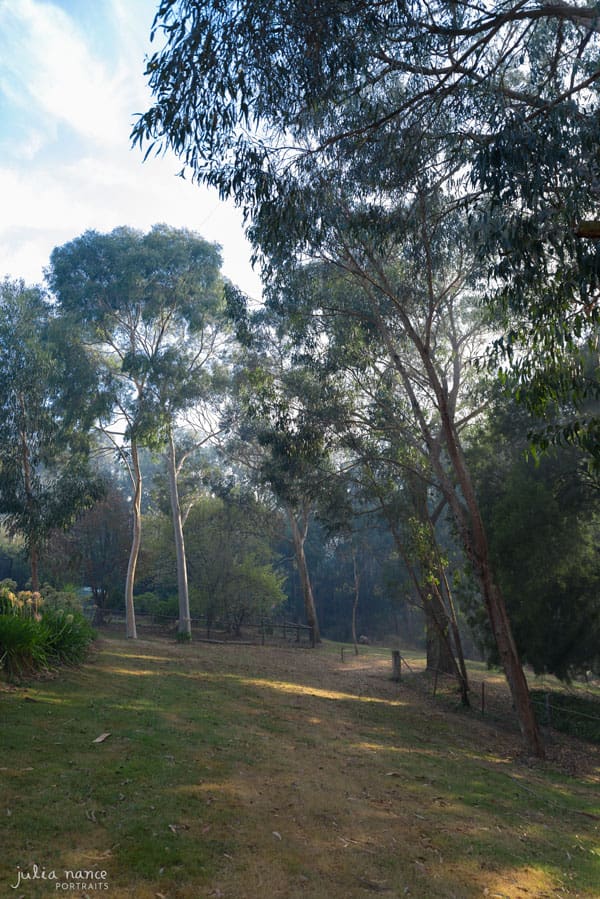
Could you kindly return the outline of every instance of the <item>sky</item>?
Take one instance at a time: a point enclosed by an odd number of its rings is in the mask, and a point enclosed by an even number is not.
[[[145,112],[152,100],[144,75],[144,56],[153,49],[148,37],[159,0],[0,0],[0,278],[24,279],[27,284],[41,283],[52,249],[75,238],[90,228],[104,233],[124,224],[147,232],[156,222],[189,229],[222,246],[224,274],[252,297],[260,298],[260,280],[249,264],[250,248],[244,237],[240,213],[213,192],[176,177],[182,165],[173,154],[143,162],[143,152],[131,148],[129,137],[136,113]]]

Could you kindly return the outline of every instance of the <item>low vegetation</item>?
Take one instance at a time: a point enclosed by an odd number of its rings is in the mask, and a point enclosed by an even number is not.
[[[16,584],[4,581],[0,586],[0,667],[9,681],[64,665],[76,665],[82,663],[95,634],[80,610],[73,606],[68,598],[51,591],[50,603],[46,604],[46,598],[40,593],[28,591],[15,592]]]
[[[472,711],[457,713],[416,686],[425,660],[408,657],[412,671],[399,684],[392,682],[389,651],[366,646],[358,657],[329,643],[316,650],[199,644],[178,645],[161,639],[129,641],[104,636],[83,668],[54,679],[3,688],[2,802],[3,850],[0,865],[1,892],[34,899],[56,894],[55,884],[41,879],[21,881],[21,891],[11,889],[19,871],[106,871],[107,895],[145,899],[320,897],[409,896],[430,899],[438,897],[592,897],[597,895],[600,756],[598,748],[558,734],[547,734],[549,760],[533,763],[522,755],[518,733]]]

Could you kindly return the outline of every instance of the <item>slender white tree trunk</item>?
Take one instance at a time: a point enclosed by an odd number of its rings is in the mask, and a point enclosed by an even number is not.
[[[176,552],[176,559],[178,586],[179,618],[178,625],[178,633],[191,639],[191,618],[190,613],[187,568],[181,509],[179,499],[177,479],[176,451],[172,432],[170,431],[168,449],[168,468],[170,500]]]
[[[126,617],[126,637],[136,640],[137,634],[133,593],[135,576],[141,541],[141,517],[142,477],[139,462],[137,442],[132,438],[131,447],[131,467],[134,492],[132,504],[132,541],[127,571],[125,593]]]

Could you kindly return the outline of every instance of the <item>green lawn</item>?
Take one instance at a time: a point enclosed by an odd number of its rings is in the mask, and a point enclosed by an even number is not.
[[[405,683],[392,684],[388,654],[370,648],[357,658],[326,646],[318,650],[204,645],[178,645],[161,640],[129,642],[111,637],[103,639],[83,669],[0,692],[2,719],[0,896],[42,897],[86,892],[119,897],[270,899],[274,897],[358,897],[379,894],[396,897],[600,897],[600,749],[568,754],[568,741],[561,744],[556,760],[533,764],[522,758],[519,738],[472,714],[455,714]]]

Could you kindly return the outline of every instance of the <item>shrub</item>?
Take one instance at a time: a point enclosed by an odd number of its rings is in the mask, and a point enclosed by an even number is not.
[[[0,666],[9,680],[29,675],[53,665],[81,663],[95,635],[93,630],[81,612],[70,607],[62,608],[58,606],[61,595],[53,591],[49,598],[50,604],[41,615],[39,609],[45,601],[39,594],[22,591],[16,594],[11,585],[4,582],[0,587]]]
[[[0,663],[9,680],[28,675],[47,667],[48,659],[45,634],[40,622],[32,618],[19,616],[13,613],[0,615]]]

